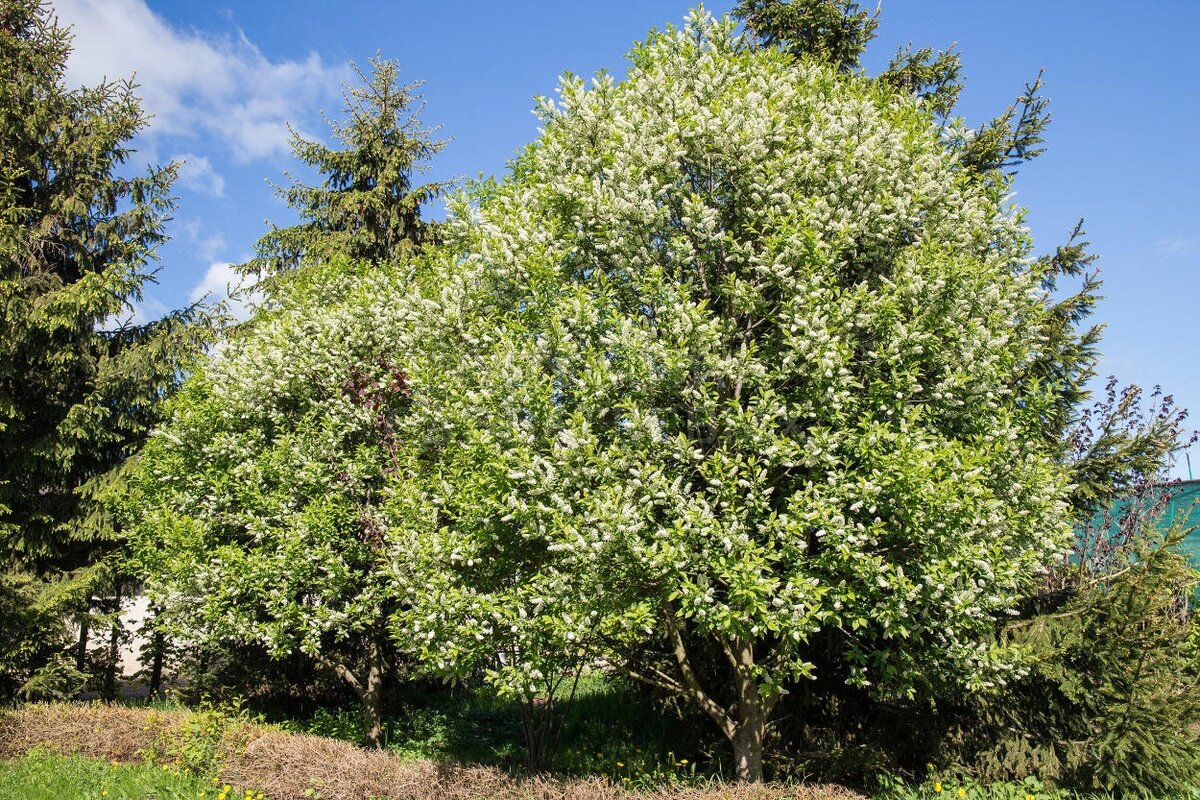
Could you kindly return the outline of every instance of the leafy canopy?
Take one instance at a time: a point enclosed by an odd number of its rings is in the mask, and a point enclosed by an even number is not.
[[[733,741],[739,776],[758,777],[763,734],[773,706],[789,682],[810,676],[827,653],[840,677],[886,698],[995,687],[1015,668],[1015,653],[994,641],[994,628],[1067,545],[1066,475],[1057,439],[1043,434],[1057,391],[1034,372],[1046,341],[1045,264],[1034,259],[1019,211],[1003,199],[1005,181],[986,181],[946,140],[931,110],[885,82],[840,72],[835,65],[748,46],[731,24],[696,12],[683,29],[655,34],[634,49],[626,81],[564,79],[557,102],[542,103],[543,134],[515,163],[510,177],[460,201],[445,230],[439,293],[428,298],[445,316],[436,333],[452,356],[428,425],[456,431],[440,462],[449,487],[437,498],[441,524],[418,541],[431,590],[400,615],[429,660],[453,664],[475,639],[511,646],[537,634],[579,659],[598,652],[630,674],[697,702]],[[493,677],[521,692],[544,671],[547,659],[518,646]],[[724,654],[729,672],[715,683],[695,668],[695,652],[705,646]]]

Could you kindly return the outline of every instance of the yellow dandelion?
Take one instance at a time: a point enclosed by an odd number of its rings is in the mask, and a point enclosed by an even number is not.
[[[958,795],[960,798],[965,797],[967,793],[965,789],[959,787],[958,791]]]
[[[616,764],[617,767],[623,767],[625,766],[623,762],[617,761]]]
[[[941,782],[935,782],[933,785],[933,789],[935,793],[941,793],[943,789]]]
[[[1025,798],[1025,800],[1035,800],[1035,796],[1031,794],[1027,794]]]
[[[681,765],[686,765],[689,763],[688,759],[684,758],[679,760]]]

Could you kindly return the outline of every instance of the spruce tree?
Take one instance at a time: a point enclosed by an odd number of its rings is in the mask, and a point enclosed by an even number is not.
[[[77,613],[83,632],[92,606],[120,607],[118,558],[123,540],[104,507],[103,496],[121,485],[124,464],[157,419],[159,403],[212,330],[208,312],[196,306],[145,324],[135,323],[132,311],[158,270],[153,257],[174,202],[169,190],[177,172],[174,164],[129,177],[130,142],[147,120],[130,80],[68,90],[63,80],[72,37],[41,0],[0,1],[0,615],[8,641],[0,665],[0,695],[19,689],[69,689],[86,660],[86,632],[75,658],[66,658],[66,621]]]
[[[430,236],[430,226],[420,218],[420,207],[441,193],[446,184],[435,182],[414,186],[414,176],[446,143],[432,138],[433,131],[422,127],[418,118],[420,82],[401,84],[397,62],[376,57],[370,61],[371,76],[355,68],[360,85],[343,88],[345,121],[325,118],[340,148],[309,140],[293,130],[291,146],[298,161],[325,177],[314,187],[290,175],[291,185],[276,187],[277,193],[303,220],[290,228],[273,227],[256,245],[256,257],[242,269],[267,279],[297,269],[302,263],[327,262],[336,256],[377,263],[410,254]]]

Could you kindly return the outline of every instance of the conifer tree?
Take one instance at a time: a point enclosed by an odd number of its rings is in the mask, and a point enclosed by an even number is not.
[[[139,177],[123,177],[132,151],[127,144],[147,122],[131,82],[127,80],[68,90],[63,79],[72,37],[41,0],[4,0],[0,5],[0,615],[8,641],[0,663],[0,693],[68,688],[84,664],[86,641],[80,643],[79,658],[66,659],[64,620],[74,612],[86,616],[96,598],[120,598],[114,561],[122,542],[100,498],[122,482],[123,465],[155,422],[161,398],[172,390],[182,369],[211,332],[209,313],[196,306],[141,325],[131,312],[158,269],[152,261],[173,203],[170,190],[177,166],[151,168]]]
[[[853,0],[740,0],[733,12],[744,22],[749,33],[764,47],[776,47],[797,56],[810,56],[835,66],[844,72],[856,69],[860,58],[878,26],[878,12],[873,14],[863,9]]]
[[[326,120],[340,148],[307,139],[293,130],[291,147],[298,160],[325,177],[318,186],[311,186],[289,175],[291,186],[277,188],[277,194],[303,218],[299,224],[286,228],[274,227],[257,243],[256,257],[242,268],[265,278],[296,269],[302,262],[327,261],[338,255],[351,260],[381,262],[408,254],[429,237],[431,227],[419,217],[421,206],[441,193],[445,183],[414,184],[414,176],[446,143],[432,139],[433,130],[422,128],[418,118],[420,82],[400,84],[398,64],[378,57],[371,60],[371,76],[355,68],[360,85],[343,89],[345,121]]]

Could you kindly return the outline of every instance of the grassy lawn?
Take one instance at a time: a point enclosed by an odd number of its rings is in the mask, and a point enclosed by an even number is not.
[[[184,800],[221,800],[224,787],[204,782],[192,776],[155,766],[114,764],[88,758],[56,756],[36,752],[12,762],[0,761],[0,798],[19,798],[23,800]],[[231,790],[225,794],[225,800],[242,800],[242,795],[235,796]]]

